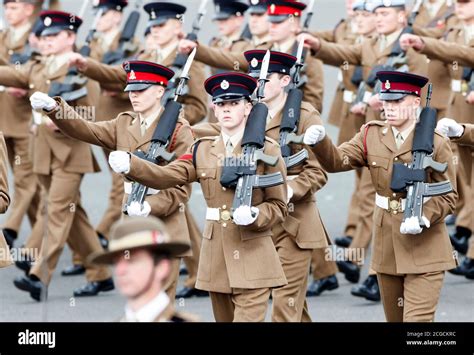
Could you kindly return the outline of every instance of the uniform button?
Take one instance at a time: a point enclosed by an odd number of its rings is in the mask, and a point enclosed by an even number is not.
[[[227,225],[227,223],[223,223],[222,226],[225,228]]]
[[[224,187],[221,188],[223,189],[221,190],[226,191],[226,188]]]
[[[35,85],[34,87],[34,84],[30,84],[29,87],[30,89],[34,89]]]
[[[395,197],[396,197],[396,193],[393,193],[392,196]]]
[[[376,164],[376,162],[372,162],[372,165],[375,166]]]
[[[10,49],[8,52],[8,53],[10,56],[14,54],[14,51]]]
[[[202,173],[201,176],[201,177],[205,177],[206,175],[206,173]]]
[[[46,84],[49,85],[51,84],[51,82],[48,78],[48,80],[46,80]]]
[[[224,206],[223,204],[222,209],[226,210],[227,206],[225,204]]]
[[[394,160],[397,161],[398,161],[398,157],[395,157]]]

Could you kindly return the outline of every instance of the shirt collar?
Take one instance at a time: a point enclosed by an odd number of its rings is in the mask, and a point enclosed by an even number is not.
[[[127,305],[125,308],[125,317],[126,321],[131,322],[151,322],[155,320],[166,309],[170,302],[170,300],[166,293],[162,291],[155,298],[145,305],[138,310],[134,311]]]
[[[229,138],[231,142],[234,150],[238,145],[239,145],[243,137],[244,131],[244,129],[242,129],[242,130],[238,132],[231,136],[228,135],[223,132],[221,132],[222,137],[224,145],[224,147],[226,147],[229,140]]]
[[[294,38],[292,38],[282,43],[278,44],[275,41],[274,46],[281,52],[286,53],[290,52],[295,42]]]
[[[28,23],[16,28],[10,28],[11,38],[12,39],[14,43],[18,42],[27,32],[31,30],[31,24],[29,23]]]
[[[120,31],[119,27],[114,29],[106,33],[101,34],[102,44],[103,49],[107,50],[110,49],[111,46],[113,42],[117,36]]]
[[[385,39],[385,48],[386,48],[392,45],[398,38],[403,30],[404,29],[400,29],[388,35],[383,35],[383,36]]]
[[[285,99],[280,101],[280,102],[276,107],[271,110],[269,110],[268,115],[269,116],[267,122],[274,118],[283,108],[285,104],[286,100],[286,97]]]
[[[431,18],[434,18],[439,11],[442,6],[444,5],[445,1],[446,0],[435,0],[434,2],[430,2],[429,0],[423,2],[423,5],[426,9],[430,15]]]
[[[392,131],[395,139],[399,132],[401,134],[403,141],[404,142],[405,142],[412,131],[414,129],[415,125],[412,125],[406,129],[402,131],[400,131],[394,127],[392,125]]]
[[[159,116],[161,112],[162,108],[161,105],[159,109],[148,116],[143,118],[141,114],[139,114],[140,120],[140,124],[144,124],[142,123],[145,122],[145,126],[147,130]]]
[[[166,59],[172,53],[177,51],[178,46],[179,42],[178,41],[174,41],[176,42],[173,42],[167,46],[158,48],[156,50],[158,54],[158,56],[162,61]],[[163,63],[158,63],[161,64]]]
[[[271,39],[269,35],[268,34],[261,38],[258,38],[255,36],[252,37],[252,43],[255,47],[259,46],[264,43],[268,43]]]
[[[466,43],[469,43],[473,38],[474,40],[474,25],[470,24],[472,25],[463,25],[464,34],[465,34]]]

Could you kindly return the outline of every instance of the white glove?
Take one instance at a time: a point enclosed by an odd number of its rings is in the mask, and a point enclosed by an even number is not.
[[[448,118],[442,118],[438,123],[436,129],[448,137],[461,137],[464,132],[464,127],[456,122],[455,120]]]
[[[289,203],[294,194],[294,190],[288,185],[287,186],[287,204]]]
[[[112,169],[117,173],[120,174],[124,173],[125,174],[129,173],[130,169],[130,157],[129,153],[122,151],[115,151],[110,153],[109,158],[109,164]]]
[[[403,234],[417,234],[421,233],[423,229],[420,225],[417,217],[414,216],[409,218],[402,222],[401,226],[400,227],[400,233]],[[422,216],[422,218],[425,224],[426,228],[430,228],[430,223],[428,219],[424,216]]]
[[[305,133],[304,140],[304,144],[309,145],[314,145],[322,141],[326,134],[325,129],[322,125],[314,125],[309,127]]]
[[[138,202],[134,201],[128,206],[127,207],[127,212],[128,216],[144,217],[148,217],[151,211],[151,208],[150,204],[146,201],[144,201],[143,205]]]
[[[43,110],[50,111],[57,107],[57,102],[46,94],[41,92],[35,92],[30,98],[31,105],[34,111],[35,110]]]
[[[255,207],[244,206],[240,206],[234,211],[233,216],[233,220],[235,224],[244,226],[252,224],[257,218],[259,213],[259,209]]]

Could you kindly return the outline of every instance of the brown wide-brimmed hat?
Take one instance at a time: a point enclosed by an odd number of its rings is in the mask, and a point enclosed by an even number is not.
[[[169,236],[166,232],[163,223],[158,219],[154,217],[131,217],[113,224],[111,231],[111,238],[109,243],[108,250],[92,254],[89,258],[89,262],[97,264],[113,264],[117,256],[122,255],[127,252],[138,249],[147,249],[154,253],[163,255],[169,257],[175,257],[189,250],[190,245],[182,242],[171,241]]]

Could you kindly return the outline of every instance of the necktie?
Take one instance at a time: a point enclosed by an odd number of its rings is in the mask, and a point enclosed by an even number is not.
[[[382,35],[380,39],[380,46],[379,48],[381,53],[384,50],[387,44],[387,41],[386,36]]]
[[[396,135],[396,141],[397,149],[401,149],[400,148],[403,143],[403,138],[400,132]]]
[[[233,145],[230,138],[229,138],[226,145],[226,154],[227,156],[231,156],[233,152]]]
[[[140,125],[141,131],[141,135],[144,136],[146,132],[147,126],[146,122],[144,119],[141,123],[141,127]]]
[[[157,51],[156,49],[156,62],[157,64],[161,64],[163,61],[163,56],[162,51],[158,49]]]

